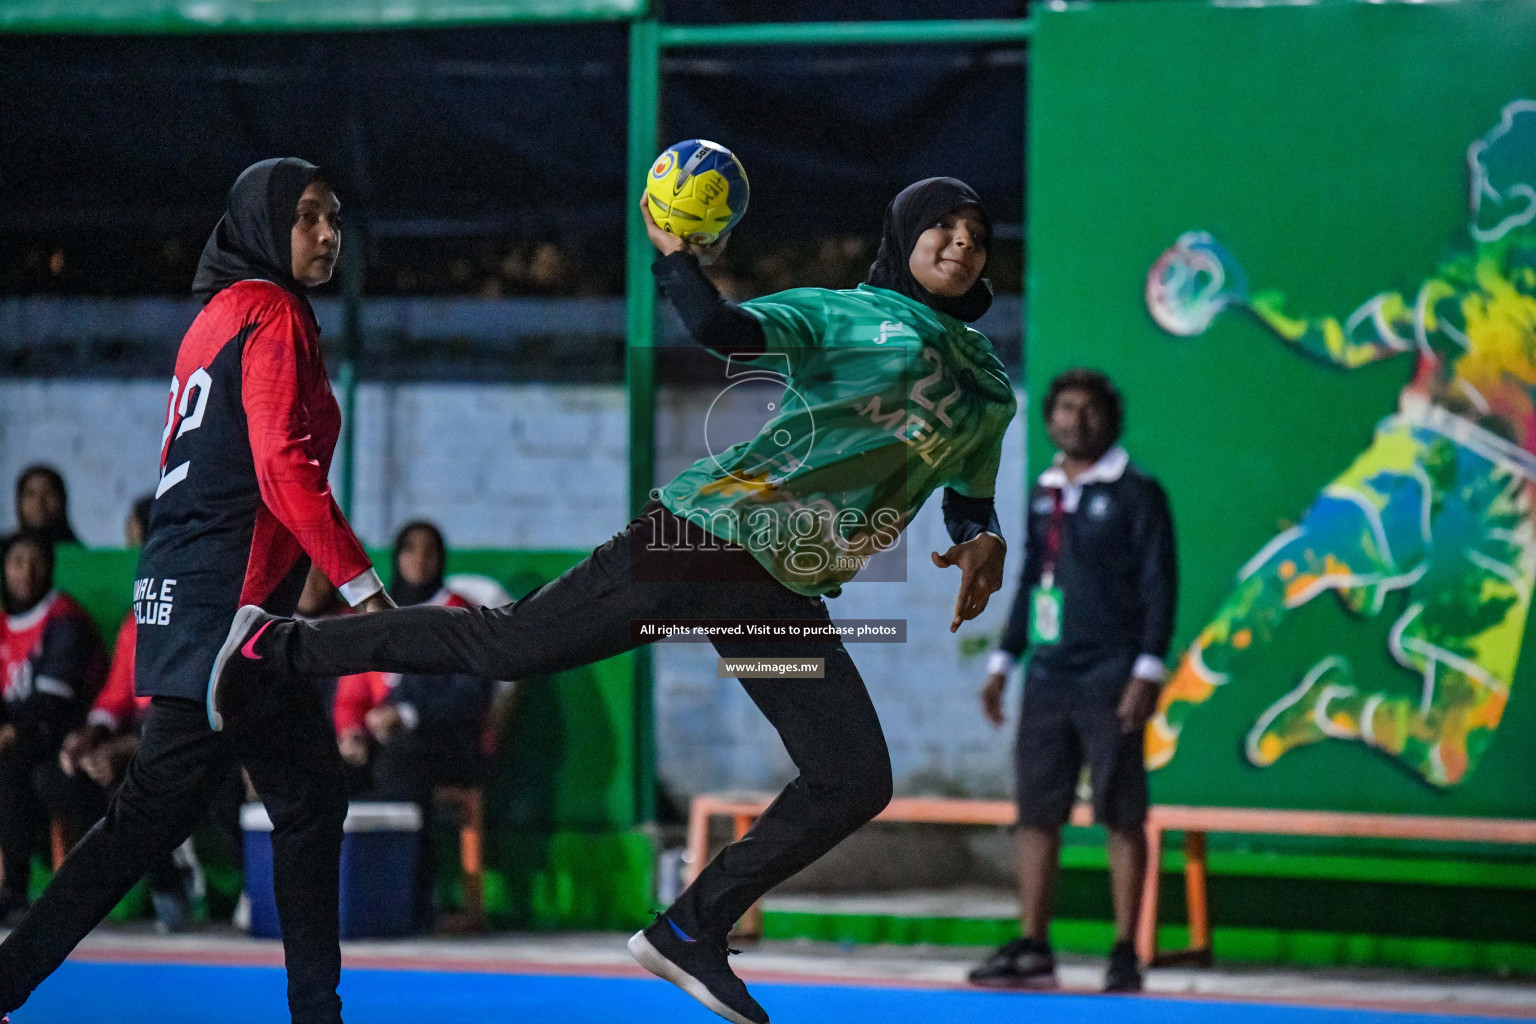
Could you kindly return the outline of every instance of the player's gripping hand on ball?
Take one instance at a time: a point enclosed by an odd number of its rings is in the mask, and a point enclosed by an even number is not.
[[[689,252],[697,258],[701,266],[707,267],[716,263],[724,251],[730,232],[722,233],[714,242],[707,244],[692,243],[658,226],[650,211],[647,197],[642,193],[639,204],[648,236],[652,244],[663,257],[678,252]]]

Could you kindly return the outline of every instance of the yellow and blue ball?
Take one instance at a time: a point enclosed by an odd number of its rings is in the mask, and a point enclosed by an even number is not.
[[[654,162],[647,177],[646,191],[650,213],[660,227],[692,243],[709,245],[738,223],[746,211],[749,195],[749,183],[741,162],[725,147],[706,140],[688,140],[669,147]]]

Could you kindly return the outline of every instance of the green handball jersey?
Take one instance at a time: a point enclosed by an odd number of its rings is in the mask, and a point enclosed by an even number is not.
[[[794,289],[742,304],[762,324],[767,351],[754,357],[729,356],[727,377],[734,381],[769,380],[783,385],[783,395],[769,407],[773,417],[754,439],[701,458],[660,491],[662,504],[719,538],[747,548],[773,576],[794,592],[811,596],[834,594],[876,553],[892,546],[929,495],[945,485],[968,497],[993,497],[1004,434],[1016,408],[1015,396],[989,340],[963,322],[895,292],[863,284],[854,290]]]

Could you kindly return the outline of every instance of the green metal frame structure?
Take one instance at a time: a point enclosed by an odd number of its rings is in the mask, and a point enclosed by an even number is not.
[[[928,45],[1026,42],[1034,32],[1031,19],[763,23],[696,26],[663,23],[650,0],[203,0],[195,4],[182,0],[9,0],[0,6],[0,33],[147,34],[370,30],[525,23],[629,22],[627,181],[630,195],[639,199],[650,164],[659,150],[663,57],[671,49],[823,45]],[[629,455],[628,496],[632,516],[646,503],[655,484],[655,287],[649,270],[653,254],[636,204],[626,204],[626,298]],[[339,459],[341,506],[350,513],[355,471],[354,445],[361,266],[343,267],[344,327],[337,384],[345,416]],[[636,652],[636,814],[641,822],[655,818],[655,768],[652,659],[648,647]]]

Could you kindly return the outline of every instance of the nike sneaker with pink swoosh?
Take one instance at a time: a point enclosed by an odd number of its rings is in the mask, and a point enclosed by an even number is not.
[[[229,632],[215,659],[210,673],[207,697],[207,709],[210,726],[215,731],[221,731],[230,712],[237,713],[251,703],[251,689],[260,683],[264,668],[262,655],[257,652],[256,645],[268,628],[279,617],[271,615],[256,605],[244,605],[236,612]]]

